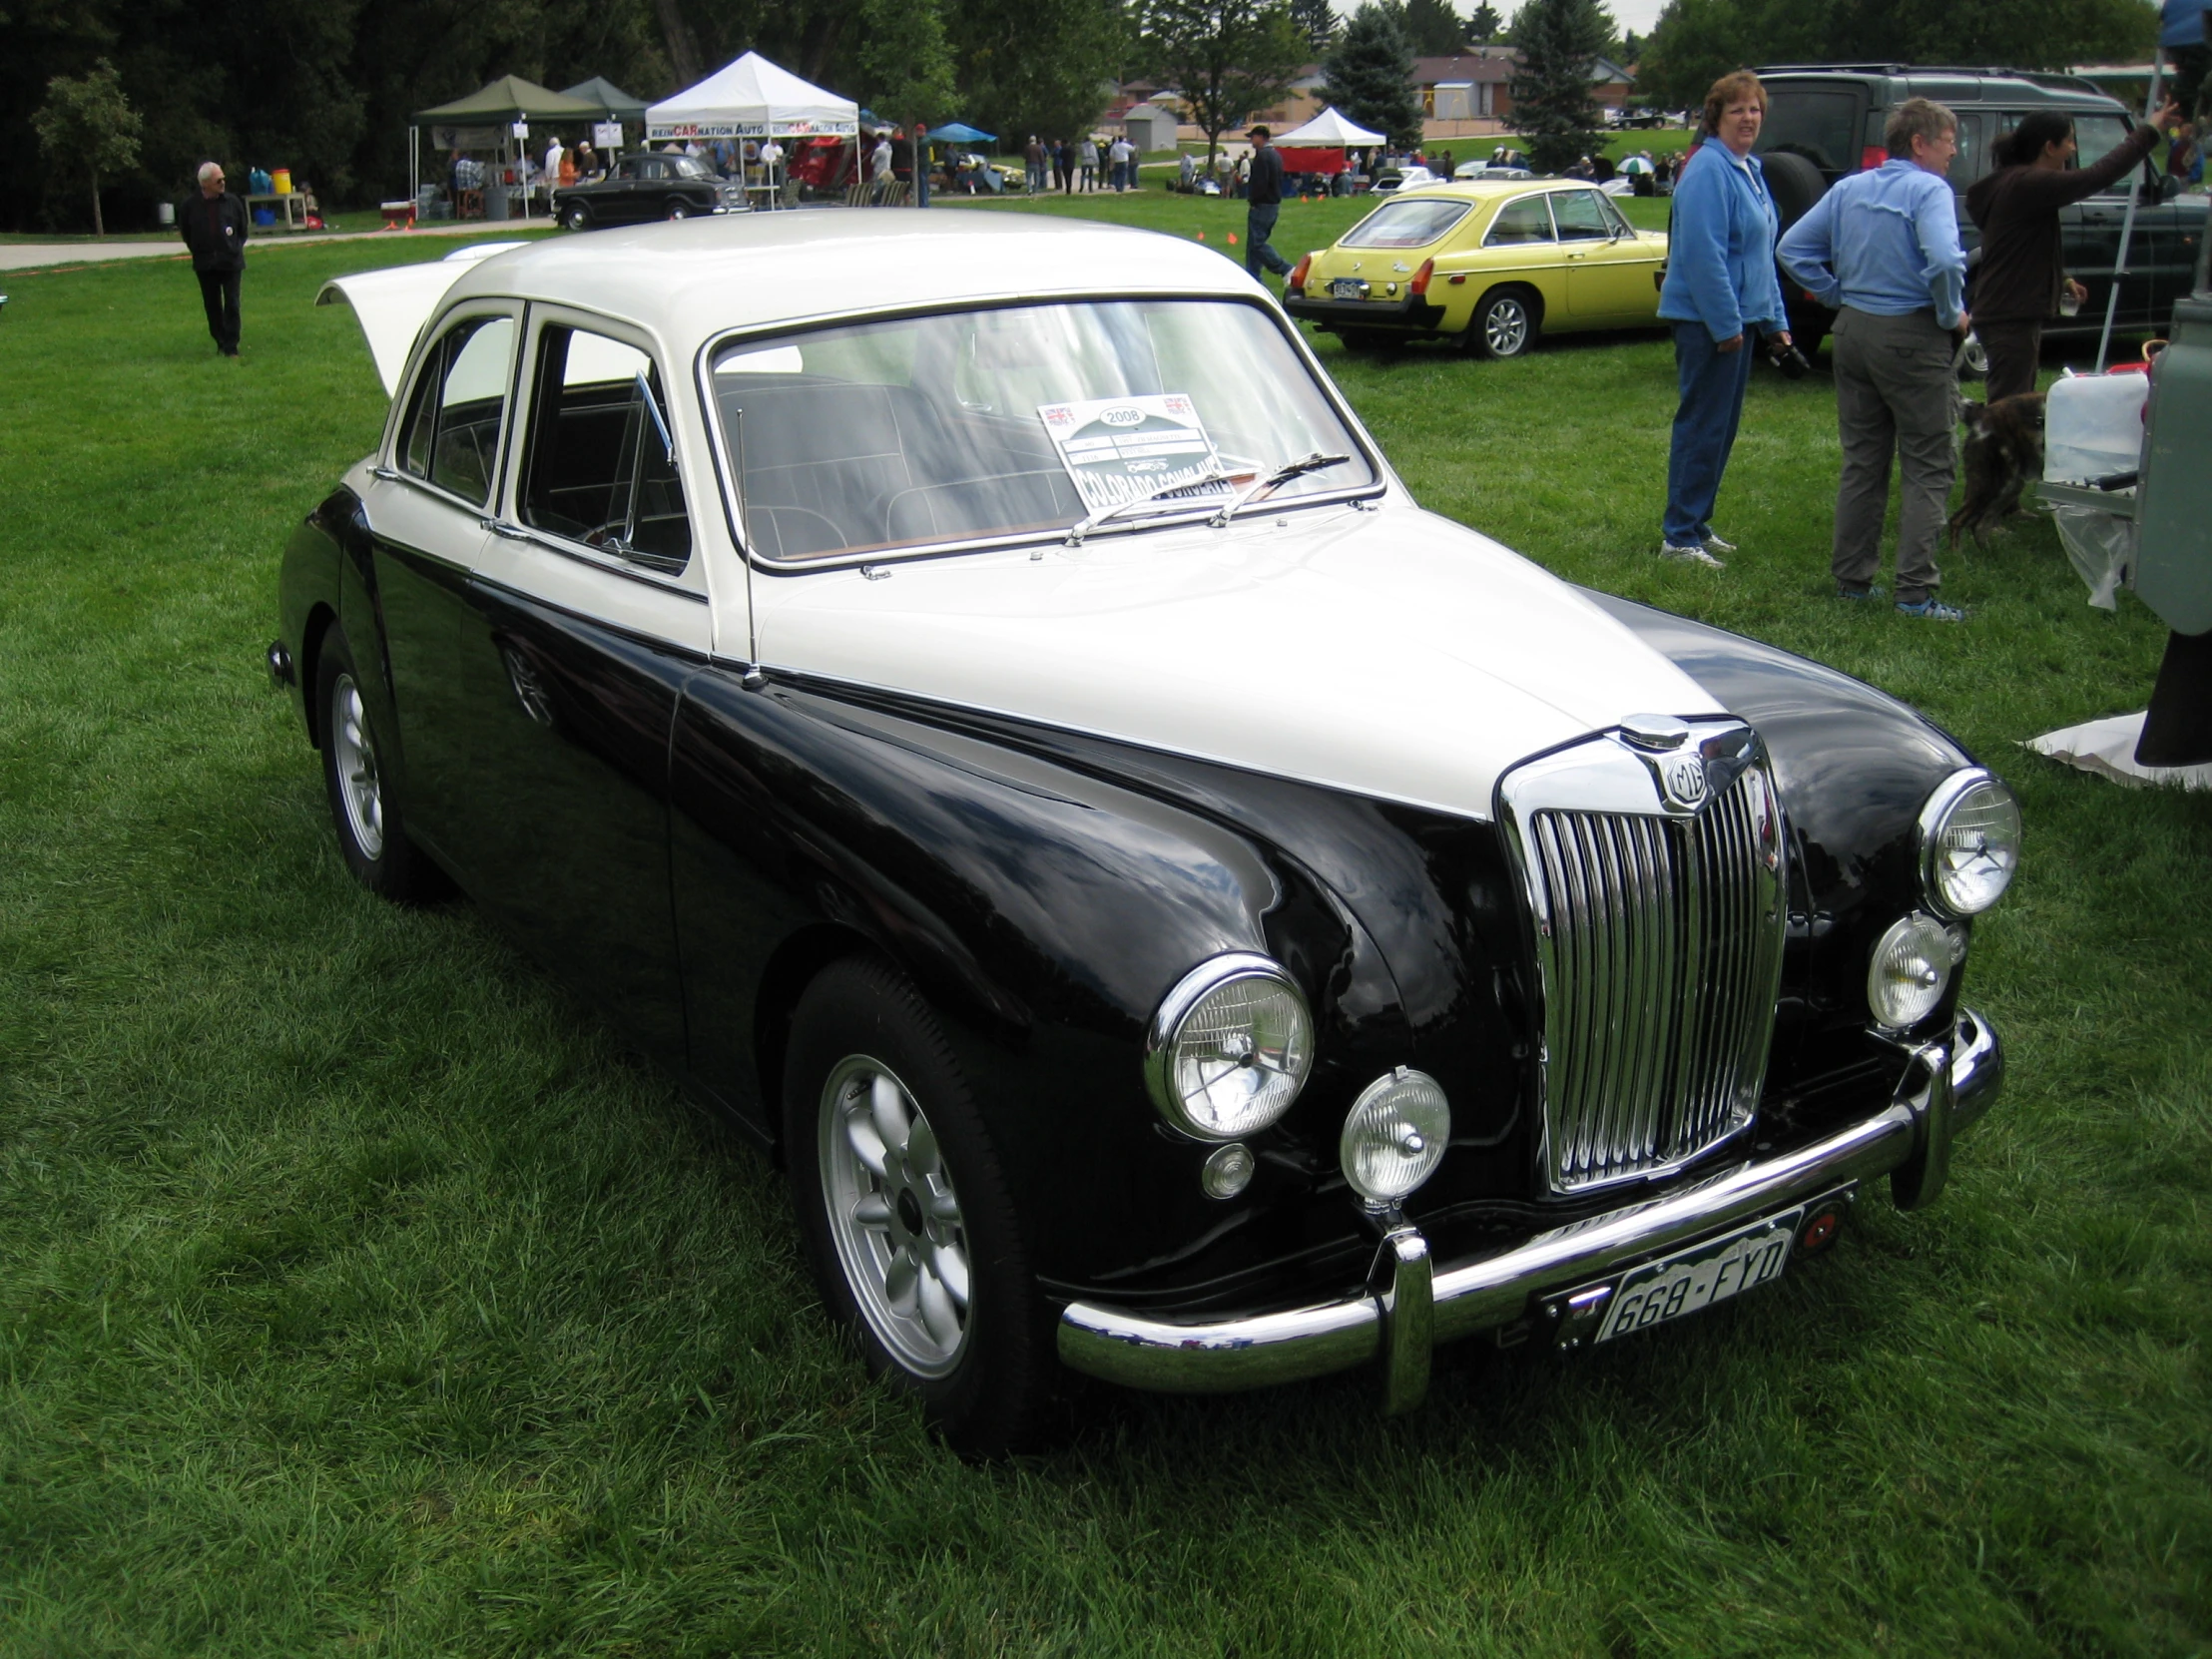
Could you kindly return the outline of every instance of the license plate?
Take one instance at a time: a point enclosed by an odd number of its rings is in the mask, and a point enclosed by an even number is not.
[[[1781,1278],[1789,1262],[1798,1228],[1810,1206],[1802,1205],[1625,1273],[1612,1297],[1602,1324],[1593,1341],[1600,1343],[1680,1318]]]
[[[1340,299],[1361,299],[1367,296],[1369,285],[1366,280],[1358,278],[1335,278],[1332,283],[1333,296]]]

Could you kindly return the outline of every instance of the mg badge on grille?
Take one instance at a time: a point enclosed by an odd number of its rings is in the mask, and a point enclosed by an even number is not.
[[[1671,803],[1685,809],[1695,808],[1705,799],[1708,788],[1706,769],[1702,759],[1694,755],[1676,757],[1666,762],[1661,770],[1664,786]]]

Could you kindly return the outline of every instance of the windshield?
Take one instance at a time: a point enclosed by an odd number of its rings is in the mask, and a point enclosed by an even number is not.
[[[1104,508],[1128,505],[1109,529],[1220,507],[1256,480],[1315,452],[1350,455],[1346,463],[1289,480],[1269,498],[1271,508],[1376,483],[1376,469],[1282,332],[1260,307],[1232,301],[1138,300],[1025,306],[930,315],[830,328],[721,348],[712,361],[714,396],[729,452],[739,462],[749,547],[768,559],[793,560],[1066,530]]]
[[[1423,247],[1440,239],[1470,211],[1471,203],[1445,199],[1410,199],[1391,202],[1368,217],[1344,238],[1342,246],[1352,248],[1401,249]]]

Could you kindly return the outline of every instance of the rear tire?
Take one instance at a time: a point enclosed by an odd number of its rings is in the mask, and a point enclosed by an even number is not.
[[[906,978],[873,957],[851,957],[828,966],[806,990],[794,1014],[782,1104],[792,1193],[815,1278],[831,1317],[850,1335],[870,1373],[918,1399],[931,1426],[961,1455],[993,1458],[1031,1444],[1056,1382],[1052,1309],[1039,1294],[1006,1178],[979,1112],[934,1014]]]
[[[582,202],[575,202],[570,204],[563,210],[562,223],[570,232],[581,232],[591,229],[592,220],[589,208]]]
[[[417,902],[444,895],[450,889],[442,873],[407,836],[403,816],[379,761],[379,740],[346,640],[335,625],[323,637],[317,660],[315,696],[326,794],[342,856],[351,874],[371,891],[394,902]]]
[[[1470,323],[1470,332],[1477,354],[1494,359],[1509,359],[1526,354],[1534,345],[1541,330],[1536,313],[1525,291],[1507,286],[1486,292],[1478,303]]]
[[[674,198],[667,204],[666,217],[671,222],[684,220],[691,216],[691,205],[682,198]]]

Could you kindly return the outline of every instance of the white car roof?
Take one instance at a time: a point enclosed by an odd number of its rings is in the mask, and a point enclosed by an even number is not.
[[[336,279],[323,294],[353,302],[379,363],[401,354],[430,314],[470,297],[505,296],[569,305],[628,320],[656,334],[681,361],[708,339],[732,329],[906,307],[1046,296],[1158,292],[1246,297],[1265,292],[1239,266],[1206,246],[1155,233],[1033,216],[947,208],[929,212],[887,210],[763,212],[558,236],[466,265],[451,281],[424,282],[411,267]]]

